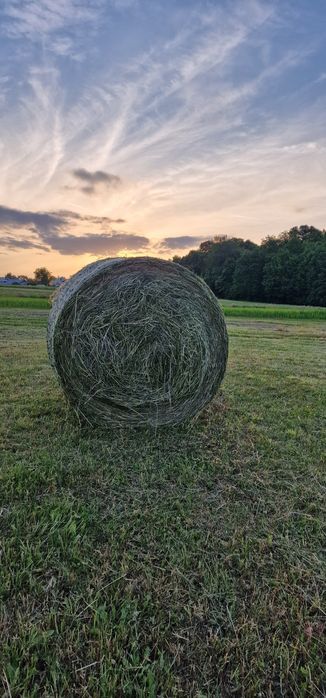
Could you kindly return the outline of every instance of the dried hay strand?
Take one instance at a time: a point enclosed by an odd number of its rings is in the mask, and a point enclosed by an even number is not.
[[[223,314],[216,298],[204,282],[187,269],[175,263],[147,257],[102,260],[87,266],[68,280],[55,295],[48,325],[48,348],[49,356],[66,396],[78,414],[92,424],[101,426],[142,425],[175,425],[194,416],[212,399],[219,387],[225,373],[228,350],[228,338]]]

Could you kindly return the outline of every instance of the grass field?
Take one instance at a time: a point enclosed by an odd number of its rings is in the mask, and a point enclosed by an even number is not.
[[[81,429],[67,409],[47,360],[45,341],[47,310],[20,307],[0,308],[0,347],[1,351],[0,432],[1,445],[0,496],[1,559],[0,580],[0,674],[3,696],[29,698],[58,696],[100,698],[115,696],[220,698],[231,697],[325,696],[325,557],[325,470],[325,322],[244,317],[229,317],[230,358],[221,393],[193,425],[149,433]]]
[[[293,306],[287,305],[225,300],[219,300],[227,317],[243,317],[277,319],[295,319],[326,320],[326,308],[303,306]],[[51,297],[54,292],[54,288],[38,287],[0,287],[0,308],[20,308],[39,309],[48,310],[51,304]]]

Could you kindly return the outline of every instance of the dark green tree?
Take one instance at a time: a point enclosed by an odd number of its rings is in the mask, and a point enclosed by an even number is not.
[[[232,297],[236,299],[245,299],[251,301],[263,301],[265,298],[265,293],[263,285],[263,276],[265,256],[261,248],[257,248],[252,250],[247,250],[237,259],[233,275],[231,291]]]
[[[278,236],[269,236],[263,240],[260,246],[248,240],[218,236],[201,244],[198,250],[194,250],[177,261],[202,276],[216,294],[222,298],[233,298],[254,301],[261,301],[298,304],[324,305],[326,292],[326,231],[317,229],[313,226],[303,225],[283,232]]]
[[[305,289],[306,287],[305,303],[311,305],[326,306],[326,246],[325,242],[320,241],[312,244],[305,244],[303,253],[301,257],[301,272],[305,277]]]
[[[269,256],[264,265],[263,278],[263,286],[266,299],[270,302],[300,304],[305,302],[305,276],[302,271],[301,258],[301,254],[292,252],[286,247],[282,247],[274,254]]]

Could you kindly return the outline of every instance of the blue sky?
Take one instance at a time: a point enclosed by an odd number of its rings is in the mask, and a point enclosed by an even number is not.
[[[216,2],[169,0],[2,0],[0,19],[0,272],[29,273],[42,263],[56,273],[70,273],[97,257],[125,254],[148,254],[167,257],[197,246],[200,241],[220,233],[258,240],[302,222],[325,227],[326,161],[326,2],[322,0],[277,1],[239,0]]]

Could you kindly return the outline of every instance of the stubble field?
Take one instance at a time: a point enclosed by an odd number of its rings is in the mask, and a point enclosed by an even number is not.
[[[47,312],[46,308],[2,305],[0,312],[0,437],[1,441],[0,496],[1,567],[0,572],[0,672],[3,695],[30,698],[41,696],[88,696],[92,698],[114,696],[195,696],[199,698],[233,696],[322,696],[325,688],[325,557],[325,349],[326,323],[321,320],[257,316],[227,317],[230,340],[230,358],[221,393],[192,425],[150,433],[145,431],[112,431],[105,433],[80,427],[68,410],[48,362],[45,343]]]

